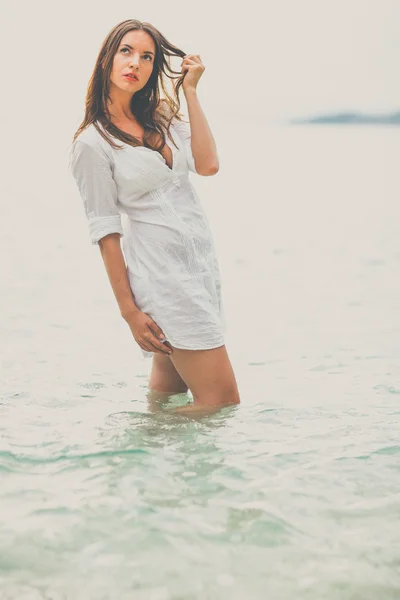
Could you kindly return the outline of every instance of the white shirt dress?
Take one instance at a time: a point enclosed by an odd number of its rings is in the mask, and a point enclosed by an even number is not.
[[[71,146],[69,168],[78,186],[88,221],[92,244],[97,244],[100,239],[109,233],[119,233],[122,237],[122,246],[127,268],[127,273],[135,303],[139,309],[147,314],[160,326],[171,345],[179,349],[198,350],[212,349],[224,345],[225,321],[221,298],[221,279],[213,240],[208,221],[196,192],[189,178],[189,171],[196,173],[191,147],[190,125],[174,117],[170,131],[179,149],[176,149],[166,135],[166,141],[172,152],[172,170],[159,152],[142,146],[133,147],[115,138],[117,145],[123,145],[123,149],[113,149],[92,124],[81,133]],[[153,352],[142,351],[144,357],[151,357]]]

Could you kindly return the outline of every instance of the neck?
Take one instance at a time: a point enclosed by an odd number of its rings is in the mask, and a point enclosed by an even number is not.
[[[107,106],[111,116],[111,119],[116,122],[129,120],[134,121],[136,120],[130,109],[130,105],[133,94],[128,93],[117,88],[113,87],[110,91],[110,98],[107,102]]]

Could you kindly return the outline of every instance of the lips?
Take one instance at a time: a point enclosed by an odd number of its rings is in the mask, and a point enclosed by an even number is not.
[[[124,77],[128,78],[130,80],[134,81],[138,81],[138,80],[137,76],[136,76],[132,74],[125,74]]]

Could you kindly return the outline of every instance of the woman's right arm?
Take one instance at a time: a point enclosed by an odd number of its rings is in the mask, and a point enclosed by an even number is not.
[[[118,233],[113,233],[104,237],[99,240],[99,247],[109,280],[119,307],[121,315],[128,324],[137,343],[144,350],[150,352],[160,352],[166,354],[171,354],[171,349],[158,340],[166,338],[161,329],[147,314],[140,311],[134,302],[127,273],[125,262],[120,243],[120,237]]]
[[[106,236],[99,240],[99,246],[101,254],[111,286],[120,309],[121,316],[126,320],[132,315],[139,311],[134,301],[126,269],[125,260],[121,248],[119,234],[114,233]]]
[[[122,316],[129,326],[136,341],[142,349],[151,352],[171,353],[171,349],[158,340],[164,336],[162,331],[154,321],[145,313],[141,312],[135,304],[128,277],[125,262],[120,243],[120,237],[123,233],[120,213],[117,204],[117,189],[112,174],[111,165],[107,154],[102,148],[88,144],[80,140],[76,140],[71,149],[69,167],[76,182],[84,205],[84,209],[88,220],[92,244],[99,245],[105,267]]]

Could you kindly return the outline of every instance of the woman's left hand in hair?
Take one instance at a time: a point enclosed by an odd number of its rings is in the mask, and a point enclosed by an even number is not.
[[[190,54],[184,57],[182,63],[182,73],[186,73],[182,85],[184,91],[187,91],[189,89],[196,89],[198,82],[204,71],[205,67],[203,64],[199,55]]]

